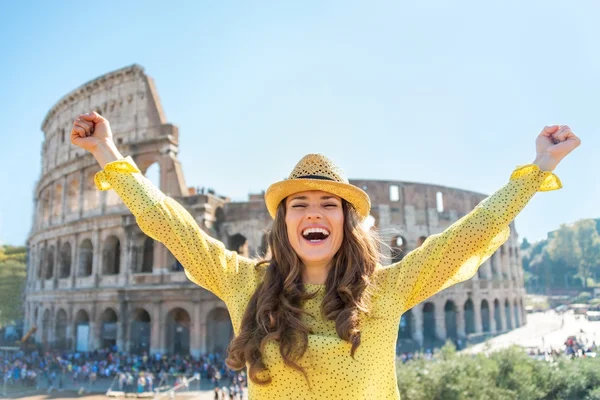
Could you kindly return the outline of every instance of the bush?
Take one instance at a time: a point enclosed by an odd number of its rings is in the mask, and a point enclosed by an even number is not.
[[[419,359],[397,366],[397,378],[402,400],[465,400],[469,399],[494,400],[577,400],[583,399],[600,400],[600,359],[560,359],[556,362],[550,363],[534,360],[520,349],[515,347],[494,353],[488,357],[481,354],[474,356],[460,356],[447,344],[435,361],[430,361]]]

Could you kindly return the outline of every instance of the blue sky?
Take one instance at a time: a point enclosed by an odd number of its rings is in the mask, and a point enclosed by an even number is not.
[[[299,159],[308,152],[323,152],[344,168],[350,178],[419,181],[490,193],[505,183],[515,166],[534,160],[534,141],[543,125],[568,123],[584,143],[555,170],[565,186],[561,191],[538,194],[517,219],[518,235],[537,241],[562,223],[600,216],[600,195],[597,116],[600,89],[599,2],[586,1],[571,3],[555,1],[456,2],[344,1],[262,2],[106,1],[98,2],[3,2],[0,9],[0,120],[2,124],[0,152],[0,242],[24,245],[31,226],[34,187],[40,173],[41,123],[48,110],[66,93],[102,74],[137,62],[155,80],[168,121],[180,127],[180,156],[188,186],[209,186],[235,200],[244,200],[249,192],[258,192],[287,175]]]

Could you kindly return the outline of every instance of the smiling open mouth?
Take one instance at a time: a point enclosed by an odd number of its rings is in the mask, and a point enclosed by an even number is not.
[[[302,233],[303,238],[312,243],[317,243],[321,242],[325,240],[329,237],[330,233],[330,232],[325,229],[321,228],[306,228]]]

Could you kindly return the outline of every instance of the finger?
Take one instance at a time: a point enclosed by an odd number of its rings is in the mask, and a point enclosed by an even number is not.
[[[82,127],[86,129],[87,132],[91,133],[94,126],[93,123],[85,121],[81,119],[78,119],[74,122],[77,124]]]
[[[76,126],[74,125],[71,136],[72,137],[72,141],[74,144],[74,141],[77,137],[84,138],[86,137],[86,134],[85,129],[79,126]]]
[[[83,123],[82,121],[77,120],[74,122],[74,126],[76,126],[84,130],[85,134],[85,136],[89,136],[91,135],[91,131],[89,126]]]
[[[554,134],[553,137],[554,138],[560,142],[562,142],[566,140],[569,135],[573,135],[573,133],[570,128],[566,125],[563,125],[559,130],[559,131]]]
[[[99,114],[97,112],[93,111],[93,112],[82,114],[79,117],[87,121],[93,122],[94,124],[100,121],[100,120],[104,118]]]
[[[541,131],[540,136],[550,137],[553,134],[559,129],[559,125],[549,125],[551,126],[547,126]]]

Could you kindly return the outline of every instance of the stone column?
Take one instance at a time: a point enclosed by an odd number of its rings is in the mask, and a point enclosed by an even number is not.
[[[435,304],[434,313],[435,323],[436,335],[439,340],[445,341],[447,337],[447,331],[445,323],[445,313],[443,304]]]
[[[53,182],[49,184],[50,188],[50,189],[47,190],[50,192],[49,203],[49,212],[48,225],[51,225],[55,223],[54,216],[54,211],[55,183]]]
[[[163,316],[163,300],[157,300],[153,302],[153,306],[151,326],[151,338],[150,353],[153,354],[159,353],[162,354],[164,353],[164,348],[163,331],[162,326],[164,325]]]
[[[82,216],[84,211],[84,207],[85,185],[85,171],[83,168],[80,172],[79,186],[78,201],[78,214],[80,220]]]
[[[490,329],[490,333],[494,334],[497,333],[495,310],[493,299],[489,300],[488,299],[489,309]]]
[[[74,336],[75,336],[73,330],[73,304],[71,303],[70,302],[67,308],[67,318],[66,335],[65,335],[68,347],[67,348],[71,350],[75,349],[74,348],[74,341],[75,343]]]
[[[463,340],[466,336],[466,328],[465,319],[464,304],[463,306],[457,305],[456,311],[457,329],[457,334],[459,338],[463,338]],[[457,303],[460,304],[460,302]]]
[[[91,312],[89,318],[89,338],[88,336],[89,350],[92,351],[98,349],[100,346],[100,337],[101,321],[98,321],[99,318],[97,308],[97,304],[94,300],[91,307]]]
[[[478,333],[483,333],[482,315],[481,308],[481,299],[476,298],[474,302],[474,309],[473,307],[474,315],[475,329],[475,333],[480,334]]]
[[[67,177],[66,175],[63,177],[62,192],[61,196],[62,200],[61,214],[60,219],[61,223],[64,222],[67,211],[67,196],[68,192],[67,187]]]
[[[191,317],[190,338],[190,352],[191,356],[195,358],[199,357],[202,353],[202,346],[201,342],[204,335],[201,334],[201,303],[199,299],[194,299],[192,302],[192,313]]]
[[[97,229],[95,229],[92,234],[93,252],[92,275],[94,279],[95,285],[98,286],[100,278],[101,270],[100,272],[101,266],[101,254],[102,256],[100,237],[100,231]]]
[[[127,351],[127,336],[129,317],[129,312],[128,301],[123,299],[122,293],[119,293],[119,300],[117,329],[117,333],[116,344],[119,351]]]
[[[76,288],[76,278],[79,273],[78,268],[79,270],[79,235],[77,232],[74,236],[74,245],[72,249],[72,256],[71,279],[71,288]]]
[[[506,313],[505,306],[501,301],[500,304],[500,308],[499,306],[501,319],[502,325],[502,331],[506,331],[507,329],[507,318]]]
[[[512,324],[512,328],[514,329],[517,327],[516,320],[515,310],[514,306],[514,302],[509,302],[509,309],[511,310],[510,315],[511,320]]]
[[[202,301],[200,307],[200,315],[199,319],[200,333],[200,348],[202,353],[208,353],[207,327],[207,323],[208,315],[210,311],[212,306],[211,302],[206,301]]]
[[[419,346],[423,346],[424,338],[424,334],[423,329],[424,331],[423,316],[423,306],[424,305],[420,304],[412,308],[413,321],[414,325],[413,339],[419,343]]]

